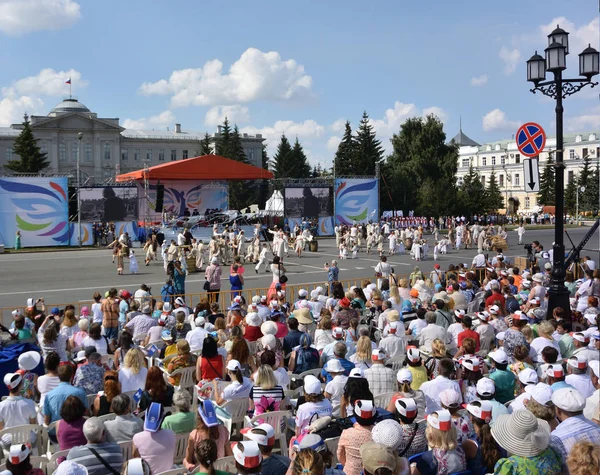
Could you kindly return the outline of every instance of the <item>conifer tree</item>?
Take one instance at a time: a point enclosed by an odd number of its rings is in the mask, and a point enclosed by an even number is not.
[[[346,121],[344,134],[336,152],[334,160],[334,166],[335,174],[339,176],[351,176],[356,174],[355,172],[356,142],[353,136],[351,126],[349,121]]]
[[[291,154],[291,160],[292,168],[290,178],[309,178],[311,173],[310,165],[302,147],[297,137],[296,138]]]
[[[576,211],[577,199],[577,185],[578,177],[576,176],[571,180],[569,181],[565,190],[565,211],[571,215],[575,215]]]
[[[25,114],[23,124],[23,129],[19,135],[15,140],[13,147],[13,153],[18,155],[18,159],[11,160],[4,166],[8,170],[19,173],[26,173],[35,174],[39,173],[50,165],[47,159],[47,154],[42,152],[33,134],[27,114]]]
[[[555,204],[555,172],[554,172],[552,156],[550,154],[540,177],[540,190],[537,195],[537,201],[540,205],[551,206]]]
[[[212,147],[210,134],[206,133],[204,139],[201,140],[201,146],[200,155],[210,155],[214,153]]]
[[[485,208],[487,212],[494,212],[504,208],[504,200],[500,189],[497,182],[496,175],[494,169],[492,169],[485,195]]]
[[[287,178],[292,177],[293,166],[291,162],[292,158],[292,148],[289,141],[283,133],[275,155],[273,158],[273,172],[276,179]]]
[[[221,131],[218,138],[217,137],[215,148],[216,154],[224,157],[231,158],[231,128],[227,117],[225,117],[224,122],[222,126]]]
[[[364,110],[356,135],[356,148],[355,155],[351,169],[352,175],[361,175],[374,176],[376,172],[376,163],[380,162],[383,158],[383,148],[380,141],[376,138],[376,134],[373,127],[370,123],[368,114]]]

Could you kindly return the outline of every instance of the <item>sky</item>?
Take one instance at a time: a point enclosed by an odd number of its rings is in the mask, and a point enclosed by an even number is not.
[[[390,139],[407,118],[433,113],[442,120],[448,140],[458,132],[461,118],[463,132],[480,143],[510,138],[523,122],[538,121],[552,136],[555,125],[553,100],[529,92],[525,62],[537,50],[543,55],[548,33],[559,24],[570,33],[569,78],[578,75],[578,54],[589,44],[600,51],[599,1],[593,0],[505,0],[501,2],[465,0],[402,0],[371,2],[348,0],[264,1],[220,3],[201,0],[0,0],[0,127],[21,121],[24,113],[43,115],[70,93],[66,80],[72,79],[73,95],[100,117],[119,118],[125,128],[165,130],[181,122],[183,130],[214,132],[226,115],[243,132],[264,134],[272,157],[282,132],[292,141],[298,136],[312,164],[330,167],[347,119],[356,128],[365,109],[387,153],[391,150]],[[600,88],[587,88],[565,101],[565,130],[569,132],[600,131]]]

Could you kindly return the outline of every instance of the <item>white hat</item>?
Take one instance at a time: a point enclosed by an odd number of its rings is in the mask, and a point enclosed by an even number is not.
[[[558,378],[564,377],[565,373],[563,368],[561,364],[552,364],[547,367],[546,372],[547,377]]]
[[[332,336],[336,339],[342,339],[344,335],[344,332],[342,328],[340,327],[334,327],[332,330]]]
[[[305,289],[302,289],[298,290],[298,296],[301,298],[307,297],[308,295],[308,291]]]
[[[380,348],[375,348],[377,349],[372,350],[372,361],[381,361],[385,360],[386,356],[386,353],[384,349]]]
[[[27,301],[26,305],[29,309],[34,307],[35,305],[35,299],[32,297],[31,297],[27,299]]]
[[[169,302],[165,302],[163,305],[163,312],[170,313],[172,309],[171,303]]]
[[[579,332],[577,332],[572,334],[573,339],[583,343],[589,343],[589,337],[583,333]]]
[[[499,445],[510,453],[522,457],[532,457],[538,455],[547,448],[550,438],[550,428],[547,422],[538,418],[526,409],[522,409],[510,414],[506,414],[498,416],[491,427],[492,435]]]
[[[467,404],[466,409],[469,413],[478,418],[488,423],[492,420],[492,405],[488,400],[478,401],[477,400]]]
[[[532,279],[534,282],[541,283],[543,280],[543,274],[541,273],[537,273],[533,275]]]
[[[232,359],[227,363],[226,368],[226,369],[230,371],[234,371],[238,369],[241,369],[241,366],[238,360]]]
[[[591,325],[595,325],[595,323],[597,316],[596,314],[586,313],[582,315],[584,316],[582,317],[586,318]]]
[[[252,303],[256,304],[260,303],[261,299],[262,298],[258,295],[254,295],[252,298]]]
[[[482,377],[477,383],[476,387],[476,391],[479,395],[484,396],[490,396],[495,394],[495,384],[493,380],[486,377]]]
[[[261,337],[261,343],[264,349],[272,350],[273,351],[276,349],[277,345],[277,340],[275,336],[271,334],[268,334]]]
[[[591,369],[596,377],[600,378],[600,361],[596,360],[593,360],[588,363],[588,364]]]
[[[372,400],[357,400],[354,406],[354,414],[359,417],[363,419],[372,419],[377,415],[377,411],[374,405]]]
[[[214,265],[218,264],[218,259],[217,257],[213,257],[211,260],[211,264],[215,264]]]
[[[486,322],[490,319],[490,315],[489,312],[485,311],[481,311],[483,312],[478,312],[477,311],[476,316],[480,321],[484,322]]]
[[[18,387],[22,380],[22,378],[21,374],[17,373],[7,373],[4,377],[3,381],[9,390],[14,389],[14,388]]]
[[[261,453],[257,443],[251,440],[250,441],[236,442],[232,443],[232,448],[234,459],[242,466],[248,469],[252,469],[260,466],[262,459]]]
[[[351,378],[364,378],[364,373],[362,369],[361,368],[355,367],[350,371],[349,376]]]
[[[573,356],[567,360],[567,364],[572,367],[577,369],[584,370],[587,368],[588,364],[586,360],[581,356],[577,355]]]
[[[16,309],[11,312],[13,317],[14,318],[15,318],[20,315],[22,315],[22,314],[21,310],[17,309]]]
[[[547,405],[551,401],[552,397],[553,391],[549,385],[544,383],[538,383],[534,385],[530,385],[525,387],[525,392],[531,396],[535,401],[542,405]]]
[[[488,355],[491,359],[498,363],[503,364],[507,364],[508,362],[508,356],[504,349],[500,348],[498,350],[490,352]]]
[[[276,334],[278,330],[277,323],[269,320],[261,324],[261,331],[263,335],[274,335]]]
[[[199,316],[195,319],[194,324],[195,322],[195,326],[200,327],[204,325],[206,321],[205,317],[203,316]]]
[[[416,417],[418,412],[417,404],[413,398],[400,398],[395,401],[395,406],[398,413],[407,418],[412,419]]]
[[[377,423],[372,429],[371,434],[374,443],[377,444],[382,445],[393,451],[397,450],[403,440],[403,431],[401,426],[396,420],[390,419],[386,419]]]
[[[506,333],[507,332],[498,332],[496,335],[497,340],[500,341],[504,341]]]
[[[86,359],[86,355],[85,350],[82,350],[78,351],[75,358],[72,359],[77,362],[83,361]]]
[[[388,333],[391,334],[396,334],[398,327],[399,326],[397,321],[393,321],[395,322],[390,322],[388,326]]]
[[[450,408],[459,407],[462,402],[462,397],[459,392],[452,388],[448,388],[443,391],[439,394],[440,400],[444,406]]]
[[[499,308],[497,305],[491,305],[488,310],[490,314],[496,315],[498,314],[500,309]]]
[[[538,379],[537,372],[531,368],[525,368],[518,374],[518,378],[520,382],[526,385],[534,385],[538,383]]]
[[[531,282],[528,280],[523,280],[522,282],[522,286],[526,288],[529,288],[531,286]]]
[[[310,293],[310,295],[311,299],[315,300],[318,299],[319,295],[319,292],[315,289],[313,289]]]
[[[266,423],[261,424],[251,428],[242,429],[241,432],[246,438],[255,442],[260,445],[270,447],[275,444],[275,430],[271,425]]]
[[[185,306],[185,302],[183,298],[182,297],[178,297],[175,299],[175,303],[182,306]]]
[[[512,319],[515,320],[519,320],[528,321],[528,319],[527,315],[519,310],[516,310],[512,315]]]
[[[319,286],[314,289],[317,291],[319,295],[323,295],[324,291],[323,287]]]
[[[479,372],[481,369],[481,362],[478,358],[474,357],[476,358],[466,358],[461,360],[461,364],[464,368],[474,372]]]
[[[322,393],[321,383],[314,375],[308,375],[304,377],[303,387],[306,394],[310,394],[317,395]]]
[[[250,326],[259,327],[260,327],[262,323],[262,318],[257,314],[259,313],[248,313],[245,318],[246,323]]]
[[[408,347],[406,352],[407,354],[407,358],[412,362],[418,362],[421,357],[420,351],[418,348],[414,347]]]
[[[578,412],[583,410],[586,405],[586,400],[579,391],[573,388],[561,388],[553,393],[551,399],[554,405],[560,409],[570,412]]]
[[[271,300],[269,303],[269,307],[272,309],[277,309],[279,306],[279,302],[276,300]],[[299,302],[298,305],[299,308],[308,308],[308,302]]]
[[[264,295],[260,297],[260,303],[266,304],[267,302],[267,296],[264,296]]]
[[[20,369],[27,371],[31,371],[35,369],[39,364],[41,360],[41,354],[36,351],[29,351],[21,354],[18,358],[18,364]]]
[[[398,370],[397,376],[397,380],[400,384],[401,383],[407,382],[412,384],[413,378],[411,371],[405,368]]]
[[[53,475],[88,475],[88,471],[86,467],[71,460],[66,460],[61,463],[53,473]],[[0,472],[0,475],[4,475],[4,472]],[[7,471],[9,475],[11,473]]]
[[[427,423],[432,427],[439,430],[444,431],[450,431],[452,426],[451,414],[448,410],[442,409],[444,410],[439,410],[428,415],[427,419]]]
[[[548,270],[552,269],[552,264],[548,262],[544,264],[544,266],[546,270]]]
[[[455,315],[458,319],[462,319],[466,314],[465,310],[461,309],[456,309],[458,310],[454,310],[454,313]]]
[[[345,372],[343,367],[338,359],[331,359],[329,360],[328,360],[324,367],[325,371],[329,372],[330,373],[341,373]]]
[[[28,445],[24,444],[18,444],[16,445],[11,445],[10,448],[8,460],[14,465],[18,465],[24,461],[30,454],[30,449]]]

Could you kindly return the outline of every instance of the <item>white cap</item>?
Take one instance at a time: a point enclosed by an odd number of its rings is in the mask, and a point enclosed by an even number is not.
[[[319,286],[314,289],[320,294],[318,295],[323,295],[324,291],[323,287]]]
[[[232,359],[227,363],[226,369],[230,371],[234,371],[237,369],[241,369],[241,366],[238,360]]]
[[[593,372],[596,377],[600,378],[600,361],[596,360],[593,360],[588,363],[588,364],[590,368]]]
[[[79,362],[85,360],[86,358],[85,350],[80,350],[79,352],[78,350],[76,357],[72,359],[74,359],[74,361]]]
[[[271,425],[266,423],[263,423],[255,427],[240,430],[244,437],[255,442],[260,445],[269,447],[274,445],[275,441],[275,433],[274,429]],[[262,432],[266,432],[263,434]]]
[[[491,305],[488,310],[490,314],[496,315],[498,314],[500,309],[499,308],[497,305]]]
[[[488,423],[492,420],[492,404],[486,400],[481,401],[473,401],[469,404],[467,404],[466,409],[469,413],[478,418]]]
[[[538,379],[537,372],[531,368],[525,368],[518,374],[518,378],[520,382],[526,385],[534,385],[538,383]]]
[[[416,403],[413,398],[400,398],[395,401],[395,406],[398,413],[407,418],[413,419],[417,416],[418,410]]]
[[[163,312],[170,313],[172,309],[171,303],[169,302],[165,302],[163,305]]]
[[[534,385],[530,385],[525,387],[525,392],[531,396],[535,401],[542,405],[547,405],[551,401],[552,397],[553,391],[549,385],[544,383],[538,383]]]
[[[322,393],[321,383],[315,376],[311,375],[304,376],[304,390],[306,394],[313,394],[317,395]]]
[[[204,325],[206,321],[205,317],[203,316],[198,316],[195,320],[194,322],[197,327],[200,327]]]
[[[583,333],[579,332],[577,332],[572,334],[573,339],[583,343],[589,343],[589,337]]]
[[[16,444],[10,446],[8,461],[9,461],[14,465],[18,465],[24,461],[30,454],[30,450],[29,445],[25,444]]]
[[[586,400],[578,390],[571,388],[561,388],[554,392],[551,399],[554,405],[560,409],[570,412],[578,412],[583,410],[586,405]]]
[[[439,430],[444,431],[450,431],[452,426],[451,413],[447,410],[443,409],[432,413],[428,415],[427,419],[427,423],[432,427]]]
[[[561,364],[552,364],[547,367],[546,372],[547,377],[557,378],[564,377],[565,373],[563,368]]]
[[[440,399],[443,405],[447,407],[458,407],[462,402],[462,397],[459,392],[452,388],[448,388],[443,391],[439,394]]]
[[[399,322],[395,321],[394,322],[390,322],[388,325],[388,333],[391,334],[395,334],[397,333],[398,325]]]
[[[411,371],[405,368],[398,370],[397,376],[397,380],[400,384],[401,383],[405,382],[412,383],[413,379],[413,377]]]
[[[332,336],[336,339],[342,339],[344,335],[344,332],[342,328],[340,327],[334,327],[332,330]]]
[[[381,361],[385,360],[386,356],[386,354],[385,350],[381,348],[377,348],[377,349],[372,350],[372,361]]]
[[[21,374],[17,373],[7,373],[4,377],[3,381],[9,390],[13,389],[17,387],[18,387],[22,380],[22,378]]]
[[[506,333],[507,332],[498,332],[496,335],[497,340],[502,341],[504,341]]]
[[[258,445],[255,441],[249,440],[250,441],[236,442],[232,443],[232,449],[234,458],[239,464],[248,469],[252,469],[261,465],[262,457]]]
[[[370,419],[376,417],[377,411],[372,400],[357,400],[354,406],[354,414],[359,417],[363,419]]]
[[[477,382],[476,389],[477,393],[482,396],[490,396],[495,394],[495,384],[493,380],[487,377],[483,377]]]
[[[584,357],[577,355],[573,356],[567,360],[567,364],[572,367],[577,369],[584,370],[587,368],[588,364]]]
[[[185,302],[183,298],[182,297],[178,297],[175,299],[175,303],[182,306],[185,306]]]
[[[298,296],[302,298],[303,298],[308,296],[308,291],[305,289],[300,289],[298,292]]]
[[[355,367],[350,371],[349,376],[351,378],[364,378],[364,373],[362,369],[361,368]]]
[[[329,360],[328,360],[324,367],[325,371],[329,372],[330,373],[341,373],[345,372],[343,367],[338,359],[331,359]]]
[[[412,362],[418,362],[421,357],[420,351],[418,348],[414,347],[410,347],[408,348],[407,349],[407,358]]]
[[[504,349],[500,348],[498,350],[490,352],[488,356],[496,362],[502,364],[507,364],[508,362],[508,356]]]

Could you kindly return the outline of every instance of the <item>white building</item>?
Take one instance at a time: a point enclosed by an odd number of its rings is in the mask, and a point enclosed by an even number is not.
[[[134,130],[121,127],[118,118],[100,118],[85,106],[73,98],[68,98],[53,108],[47,116],[31,116],[30,121],[33,132],[43,152],[47,152],[50,165],[43,173],[76,176],[77,153],[79,148],[82,183],[104,183],[113,180],[117,174],[128,172],[143,168],[145,164],[149,166],[199,156],[200,141],[204,139],[205,132],[183,131],[180,124],[175,124],[174,130]],[[9,127],[0,127],[0,174],[4,173],[4,165],[13,158],[13,142],[22,129],[22,124],[14,124]],[[253,136],[242,134],[242,144],[249,162],[256,166],[262,166],[262,144],[264,140],[260,134]],[[211,135],[212,143],[219,136],[218,132]],[[83,134],[78,141],[79,133]]]
[[[520,204],[519,209],[525,211],[533,210],[538,206],[535,193],[526,193],[525,189],[523,165],[522,161],[524,157],[519,153],[514,138],[480,145],[468,137],[460,130],[453,140],[459,147],[459,157],[457,177],[458,185],[462,184],[463,177],[468,173],[470,164],[479,174],[485,187],[492,172],[495,171],[497,182],[504,195],[506,206],[510,197],[518,197]],[[564,135],[563,159],[565,166],[565,186],[577,176],[582,166],[583,157],[589,156],[595,166],[600,158],[600,132],[589,132]],[[540,176],[550,154],[556,150],[556,137],[548,137],[543,151],[539,157]]]

